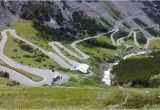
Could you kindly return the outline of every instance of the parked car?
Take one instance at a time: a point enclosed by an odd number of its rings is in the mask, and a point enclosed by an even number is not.
[[[52,80],[51,84],[55,84],[55,82],[56,82],[61,79],[63,79],[59,76],[55,76]]]

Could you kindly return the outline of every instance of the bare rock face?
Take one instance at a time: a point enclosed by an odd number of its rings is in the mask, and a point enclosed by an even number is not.
[[[0,26],[2,29],[5,25],[6,26],[13,24],[17,19],[14,15],[12,15],[8,9],[7,9],[5,4],[2,0],[0,3]]]
[[[99,21],[103,23],[102,18],[107,21],[111,23],[111,24],[115,24],[118,21],[122,19],[126,19],[130,18],[130,19],[134,18],[138,18],[144,22],[148,25],[154,24],[154,22],[150,19],[142,8],[143,4],[140,4],[136,2],[130,1],[116,1],[112,0],[114,1],[103,1],[89,2],[85,1],[77,2],[70,1],[62,2],[55,2],[55,3],[60,9],[63,14],[64,18],[68,20],[72,17],[73,16],[71,16],[74,11],[80,10],[84,11],[88,16],[98,19],[96,20]]]
[[[8,2],[4,2],[5,8],[7,8],[11,13],[15,15],[19,15],[20,14],[20,10],[22,6],[24,3],[25,2],[20,1],[16,2],[18,1],[10,1]]]
[[[159,14],[160,10],[160,1],[141,1],[143,2],[138,2],[139,5],[148,16],[149,18],[150,16],[150,20],[151,19],[156,23],[160,24],[160,12]]]
[[[56,29],[62,27],[73,27],[71,21],[72,23],[72,16],[73,12],[78,11],[82,11],[88,16],[95,19],[98,22],[110,29],[116,25],[123,28],[124,29],[129,30],[129,28],[134,29],[141,28],[141,25],[134,21],[133,19],[138,19],[146,24],[146,26],[154,25],[155,24],[154,20],[157,23],[160,16],[159,12],[160,8],[159,6],[160,2],[156,1],[150,2],[139,2],[135,0],[123,1],[107,1],[91,0],[93,1],[87,0],[80,0],[76,1],[52,1],[52,5],[54,8],[55,12],[60,11],[63,17],[63,23],[61,23],[61,25],[58,24],[56,19],[50,17],[50,21],[46,21],[45,23],[51,27]],[[0,25],[3,26],[8,25],[20,18],[21,13],[21,9],[26,2],[22,1],[11,1],[3,2],[3,0],[0,4]],[[118,22],[122,20],[126,22],[121,24],[117,25]],[[38,6],[39,2],[38,1],[34,3],[36,3]]]

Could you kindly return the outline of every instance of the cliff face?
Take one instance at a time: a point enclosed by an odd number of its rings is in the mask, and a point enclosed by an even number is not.
[[[160,1],[145,1],[141,2],[138,2],[139,5],[143,10],[149,17],[151,19],[156,23],[160,24],[160,12],[159,14],[160,10]]]
[[[0,2],[0,26],[1,28],[7,25],[9,25],[15,22],[17,19],[14,15],[11,14],[9,10],[8,10],[3,2]]]
[[[137,6],[137,2],[127,1],[112,1],[90,2],[84,2],[86,1],[78,2],[73,2],[69,1],[71,2],[55,2],[55,3],[61,11],[65,19],[70,20],[71,16],[74,11],[80,10],[84,11],[87,15],[94,18],[98,21],[105,25],[106,25],[106,22],[111,23],[109,24],[115,25],[118,21],[122,19],[126,19],[126,21],[131,27],[136,28],[137,26],[133,20],[131,19],[136,18],[138,18],[139,19],[148,25],[154,24],[153,22],[147,15],[142,8],[140,4],[138,5]],[[123,27],[125,28],[124,25]]]
[[[78,32],[77,27],[76,29],[74,24],[73,26],[73,13],[76,12],[83,11],[87,16],[96,20],[96,21],[109,29],[113,28],[114,26],[123,28],[126,30],[134,29],[138,29],[144,27],[141,25],[142,21],[145,26],[148,26],[156,24],[152,21],[157,21],[160,15],[159,14],[159,2],[140,2],[133,0],[135,1],[103,1],[95,0],[91,2],[92,1],[82,0],[80,0],[76,1],[55,1],[51,2],[52,9],[53,7],[54,9],[54,13],[61,13],[58,15],[62,15],[63,20],[59,21],[60,17],[55,14],[56,17],[50,16],[49,20],[45,20],[45,24],[55,29],[62,27],[68,27],[64,29],[67,30]],[[22,12],[22,9],[27,2],[14,1],[10,1],[4,2],[2,1],[0,5],[0,23],[1,27],[5,25],[8,25],[12,23],[23,16],[21,16]],[[38,5],[44,3],[38,2],[34,2],[34,4]],[[121,20],[125,21],[123,23],[119,23],[119,21],[123,21]],[[145,34],[148,36],[150,35]],[[157,18],[152,18],[155,17]]]

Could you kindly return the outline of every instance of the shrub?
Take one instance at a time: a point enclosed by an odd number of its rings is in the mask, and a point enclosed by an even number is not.
[[[38,58],[34,60],[37,62],[41,62],[42,60],[42,58]]]
[[[142,32],[138,32],[140,33],[137,33],[137,39],[138,43],[142,44],[146,44],[147,42],[147,40],[144,36]]]
[[[17,52],[19,50],[15,49],[14,48],[13,52]]]
[[[87,40],[81,43],[85,46],[93,48],[91,47],[99,47],[111,49],[115,50],[118,48],[116,47],[111,44],[103,42],[99,42],[98,40],[94,39],[90,39],[88,40]]]
[[[9,74],[6,72],[4,72],[0,71],[0,77],[9,78]]]
[[[33,48],[28,45],[24,44],[20,44],[20,47],[22,50],[32,52],[33,50]]]
[[[116,33],[115,33],[113,37],[114,37],[115,40],[119,39],[119,38],[127,36],[129,33],[121,29]]]
[[[16,81],[12,81],[14,87],[14,85],[20,85],[20,83]]]

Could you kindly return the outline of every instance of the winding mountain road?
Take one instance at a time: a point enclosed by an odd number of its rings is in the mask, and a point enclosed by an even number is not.
[[[133,32],[132,30],[128,35],[129,36],[119,38],[117,41],[117,45],[120,46],[123,42],[124,44],[124,39],[131,37],[131,36]]]
[[[101,36],[106,34],[104,33],[96,36],[90,37],[89,37],[82,39],[76,41],[71,44],[70,46],[76,51],[83,56],[82,57],[81,59],[88,59],[90,57],[88,55],[84,53],[76,47],[77,44],[86,40],[87,40],[100,37]]]
[[[113,35],[119,31],[119,29],[113,29],[114,31],[110,36],[111,41],[114,46],[116,46],[117,45]]]
[[[2,31],[6,33],[7,32],[8,32],[12,35],[11,36],[22,41],[36,49],[40,50],[40,51],[54,60],[63,68],[70,69],[70,70],[74,70],[74,67],[70,65],[64,60],[62,58],[52,51],[53,52],[48,52],[45,50],[32,43],[25,39],[21,37],[16,34],[15,30],[11,29],[6,30]]]
[[[24,85],[35,86],[39,86],[47,83],[44,82],[46,81],[44,80],[43,80],[39,82],[35,82],[30,79],[27,77],[19,73],[18,72],[6,67],[2,66],[0,66],[0,71],[7,72],[9,75],[9,79],[14,80],[12,81],[16,81],[23,85],[24,83]]]
[[[80,54],[83,56],[79,56],[75,53],[71,51],[64,46],[62,45],[58,42],[52,42],[48,44],[51,46],[52,46],[53,50],[57,52],[56,53],[52,52],[47,52],[47,51],[28,41],[20,37],[16,34],[15,30],[11,29],[7,29],[9,30],[5,30],[1,31],[2,39],[0,43],[0,59],[7,64],[15,68],[28,72],[41,77],[43,78],[43,80],[39,82],[35,82],[33,81],[27,77],[13,70],[3,66],[0,66],[0,71],[5,71],[9,73],[11,79],[21,83],[22,84],[32,86],[38,86],[46,84],[51,85],[52,80],[57,76],[61,76],[63,78],[56,84],[59,84],[67,82],[69,78],[69,76],[55,71],[56,72],[52,72],[52,70],[42,69],[34,68],[23,65],[16,62],[4,55],[3,50],[5,45],[7,41],[7,32],[11,34],[11,36],[22,41],[36,49],[40,50],[43,53],[56,61],[60,66],[64,68],[73,70],[77,70],[76,66],[77,67],[80,68],[82,66],[86,66],[84,67],[86,72],[89,67],[89,66],[75,61],[70,59],[64,55],[63,54],[59,49],[57,46],[61,47],[62,48],[71,55],[77,58],[82,59],[88,59],[89,57],[88,55],[80,51],[76,46],[77,43],[93,38],[99,37],[104,34],[96,36],[83,39],[76,41],[71,44],[72,48]]]
[[[81,60],[85,60],[89,58],[89,56],[81,51],[81,50],[78,49],[76,45],[77,45],[77,43],[83,42],[83,41],[99,37],[105,34],[106,33],[98,35],[97,36],[89,37],[75,41],[70,45],[77,53],[73,52],[67,48],[59,42],[54,41],[49,43],[50,47],[51,45],[53,49],[54,50],[63,58],[67,60],[70,64],[74,65],[78,65],[79,63],[72,60],[71,59],[69,62],[68,57],[64,56],[62,52],[58,49],[58,47],[62,49],[72,56]],[[78,55],[79,54],[81,55]]]
[[[133,35],[134,42],[137,47],[140,48],[141,48],[141,47],[137,40],[137,32],[134,32]]]
[[[3,50],[5,45],[7,41],[7,36],[6,32],[10,32],[10,34],[14,37],[19,39],[20,41],[21,39],[22,38],[18,38],[20,37],[16,35],[14,30],[3,30],[5,31],[1,31],[2,39],[0,43],[0,59],[7,64],[13,67],[30,73],[34,74],[43,78],[43,81],[37,82],[35,82],[31,81],[28,77],[28,80],[24,75],[22,78],[22,75],[18,75],[19,77],[12,77],[13,76],[12,73],[13,71],[9,71],[11,70],[5,68],[1,66],[1,69],[6,70],[4,71],[9,72],[10,76],[11,74],[12,79],[16,81],[19,81],[19,78],[20,76],[21,78],[21,82],[22,81],[24,80],[23,84],[33,86],[37,86],[46,84],[51,85],[51,83],[54,77],[56,76],[60,76],[62,77],[61,82],[58,83],[62,83],[68,81],[69,77],[70,76],[54,71],[56,72],[52,72],[52,70],[43,69],[39,69],[26,66],[23,65],[16,62],[4,55]],[[17,72],[15,72],[13,73],[17,74]],[[23,40],[21,41],[25,41],[25,42],[27,41]],[[29,41],[28,44],[30,43]]]
[[[78,49],[76,45],[79,43],[84,41],[87,40],[99,37],[105,34],[105,33],[95,36],[82,39],[78,40],[74,42],[70,45],[77,53],[74,52],[70,50],[60,43],[55,41],[49,43],[49,44],[52,48],[55,51],[49,52],[47,52],[47,51],[28,41],[22,38],[16,34],[15,30],[11,29],[7,29],[9,30],[5,30],[1,31],[2,39],[0,43],[0,59],[7,64],[15,68],[20,69],[27,72],[34,74],[43,78],[43,80],[39,82],[35,82],[30,79],[27,77],[13,70],[3,66],[0,66],[0,71],[5,71],[9,73],[11,79],[21,83],[22,84],[32,86],[38,86],[46,84],[51,85],[51,83],[53,79],[56,76],[60,76],[63,78],[56,84],[59,84],[67,82],[69,78],[69,76],[55,71],[55,72],[50,71],[52,70],[34,68],[26,66],[23,65],[16,62],[4,55],[3,50],[5,45],[7,41],[7,34],[5,33],[9,32],[11,35],[13,37],[22,41],[36,49],[40,50],[40,51],[54,60],[63,68],[73,70],[79,70],[79,68],[85,68],[85,72],[88,70],[89,66],[89,65],[78,62],[71,59],[67,57],[63,54],[59,48],[63,49],[65,51],[72,56],[81,60],[85,60],[89,58],[89,56]],[[113,35],[119,31],[119,29],[117,28],[115,28],[110,31],[107,33],[111,33],[110,37],[111,41],[114,46],[118,46],[122,44],[124,41],[124,39],[129,37],[133,34],[135,35],[133,36],[135,45],[140,48],[140,46],[138,42],[137,43],[136,32],[131,31],[128,36],[120,38],[116,42]],[[116,27],[118,27],[123,21],[119,22]],[[149,42],[149,40],[148,39],[146,46],[147,49]],[[129,55],[125,57],[127,58],[133,55]],[[144,53],[139,53],[142,54]]]
[[[59,42],[51,42],[49,44],[58,55],[65,60],[71,65],[76,66],[80,65],[80,63],[70,59],[63,54],[59,49],[56,44]],[[60,44],[61,43],[59,43],[59,44]],[[64,49],[64,48],[63,47],[63,49]]]
[[[52,46],[52,45],[58,46],[60,48],[67,52],[69,54],[74,57],[80,59],[80,60],[85,60],[85,59],[88,59],[90,57],[88,55],[82,52],[78,53],[81,54],[81,55],[79,55],[74,52],[73,52],[64,46],[64,45],[62,45],[60,42],[56,42],[54,41],[54,42],[49,43]],[[76,50],[75,48],[72,48]],[[79,51],[76,51],[76,52],[79,52]],[[81,53],[82,53],[82,54]],[[82,55],[82,56],[81,56]]]
[[[77,53],[71,51],[65,47],[65,46],[58,42],[54,41],[49,43],[49,44],[53,49],[60,57],[66,61],[71,65],[73,66],[75,70],[78,70],[84,73],[88,73],[88,71],[89,65],[82,63],[80,63],[69,58],[64,55],[58,47],[59,47],[65,51],[72,56],[81,60],[85,60],[89,58],[89,57],[88,55],[84,53],[76,47],[77,43],[87,40],[99,37],[105,34],[106,33],[95,36],[82,39],[78,40],[74,42],[70,45]],[[92,73],[91,70],[89,73],[93,74]],[[81,55],[78,55],[79,54]]]

